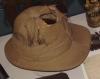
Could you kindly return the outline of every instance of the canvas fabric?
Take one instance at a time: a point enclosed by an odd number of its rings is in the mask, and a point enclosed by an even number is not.
[[[91,42],[90,37],[90,33],[87,28],[84,27],[79,25],[74,24],[67,22],[67,17],[62,13],[58,10],[56,8],[54,5],[49,5],[51,6],[41,6],[31,7],[22,12],[16,19],[15,21],[14,28],[14,32],[12,38],[6,43],[5,50],[5,54],[9,61],[16,66],[20,67],[21,68],[32,70],[47,71],[57,71],[68,70],[74,68],[78,66],[84,61],[87,56],[89,52]],[[82,37],[83,36],[85,37]]]

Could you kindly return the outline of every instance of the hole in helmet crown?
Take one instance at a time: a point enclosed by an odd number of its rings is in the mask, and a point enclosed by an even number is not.
[[[56,19],[57,19],[55,15],[51,13],[46,13],[48,14],[44,14],[39,17],[46,23],[49,24],[55,24],[56,23]]]

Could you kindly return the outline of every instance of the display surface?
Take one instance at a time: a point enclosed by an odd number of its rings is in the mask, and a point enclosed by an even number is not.
[[[100,74],[99,76],[100,70],[99,66],[100,68],[100,63],[98,63],[100,60],[100,54],[98,54],[93,56],[89,58],[88,57],[84,64],[85,69],[88,77],[90,79],[100,79]]]

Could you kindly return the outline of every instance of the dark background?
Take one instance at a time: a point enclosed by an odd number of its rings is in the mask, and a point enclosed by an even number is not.
[[[5,70],[4,69],[0,63],[0,79],[7,79],[9,77]]]

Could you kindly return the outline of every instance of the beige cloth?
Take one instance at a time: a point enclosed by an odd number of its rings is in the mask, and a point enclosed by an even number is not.
[[[86,72],[88,76],[89,79],[100,79],[100,54],[97,54],[97,55],[87,58],[85,62],[85,66]]]
[[[84,61],[87,56],[89,52],[91,42],[90,37],[90,33],[87,28],[83,27],[83,26],[70,23],[67,21],[67,17],[56,8],[57,7],[51,6],[34,6],[36,7],[31,7],[27,9],[20,14],[18,16],[15,21],[14,26],[14,32],[12,38],[6,43],[5,48],[5,54],[8,60],[13,64],[18,67],[25,69],[43,71],[57,71],[68,70],[74,68],[78,66]]]

